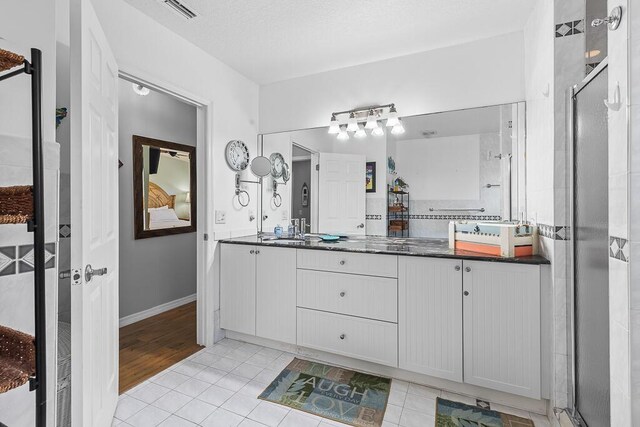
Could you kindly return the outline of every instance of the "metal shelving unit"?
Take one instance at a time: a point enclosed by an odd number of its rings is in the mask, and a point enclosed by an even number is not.
[[[387,235],[390,237],[409,237],[409,215],[410,197],[409,192],[403,191],[395,191],[389,185],[387,188]]]

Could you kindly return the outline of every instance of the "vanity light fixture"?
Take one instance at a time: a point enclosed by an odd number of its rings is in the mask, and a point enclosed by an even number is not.
[[[133,91],[137,94],[141,96],[146,96],[150,93],[150,89],[136,83],[132,83]]]
[[[364,138],[367,136],[366,132],[363,125],[359,124],[361,125],[358,125],[358,129],[354,134],[355,137],[359,139]]]
[[[386,124],[387,127],[391,127],[396,126],[399,122],[399,120],[397,112],[395,106],[391,106],[389,111],[388,118]]]
[[[338,140],[345,141],[349,139],[349,135],[345,127],[341,126],[338,134],[337,137]]]
[[[347,131],[350,132],[355,132],[359,130],[359,128],[356,117],[354,112],[351,112],[348,120]]]
[[[404,133],[405,131],[404,127],[400,119],[397,119],[397,123],[392,127],[391,133],[394,135],[400,135]]]
[[[330,126],[328,132],[330,134],[339,134],[341,129],[340,128],[339,123],[335,115],[332,115]]]
[[[384,125],[393,128],[393,134],[399,134],[404,132],[404,128],[400,122],[395,104],[391,103],[390,104],[370,106],[332,113],[328,134],[335,134],[338,139],[342,141],[350,139],[350,132],[356,138],[364,138],[369,134],[365,131],[370,130],[372,136],[381,136],[385,134]]]

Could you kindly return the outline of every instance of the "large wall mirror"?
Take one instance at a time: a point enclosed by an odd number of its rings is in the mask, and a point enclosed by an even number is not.
[[[195,147],[191,146],[134,135],[133,140],[133,169],[135,238],[138,239],[192,232],[196,232],[196,220],[197,204]]]
[[[368,132],[359,138],[351,133],[346,141],[328,133],[328,128],[316,128],[261,135],[262,155],[279,161],[286,176],[273,174],[262,181],[261,231],[272,232],[276,225],[286,226],[293,218],[304,218],[308,226],[306,232],[401,237],[447,238],[449,220],[457,219],[510,221],[525,218],[525,103],[516,103],[406,117],[402,118],[405,133],[395,135],[382,125],[383,132],[373,135]]]

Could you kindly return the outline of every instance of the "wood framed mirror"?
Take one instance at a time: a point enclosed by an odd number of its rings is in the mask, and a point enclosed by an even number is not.
[[[185,233],[196,232],[197,194],[196,171],[196,156],[195,147],[182,144],[134,135],[133,140],[134,227],[135,239],[140,239]]]

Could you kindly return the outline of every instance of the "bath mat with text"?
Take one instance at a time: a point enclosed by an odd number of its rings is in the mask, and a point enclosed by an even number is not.
[[[436,427],[457,427],[461,426],[470,427],[535,427],[532,420],[496,411],[449,400],[438,398],[436,405]]]
[[[350,425],[360,427],[381,427],[384,416],[391,384],[391,379],[363,373],[337,367],[295,358],[275,379],[263,392],[258,398]]]

